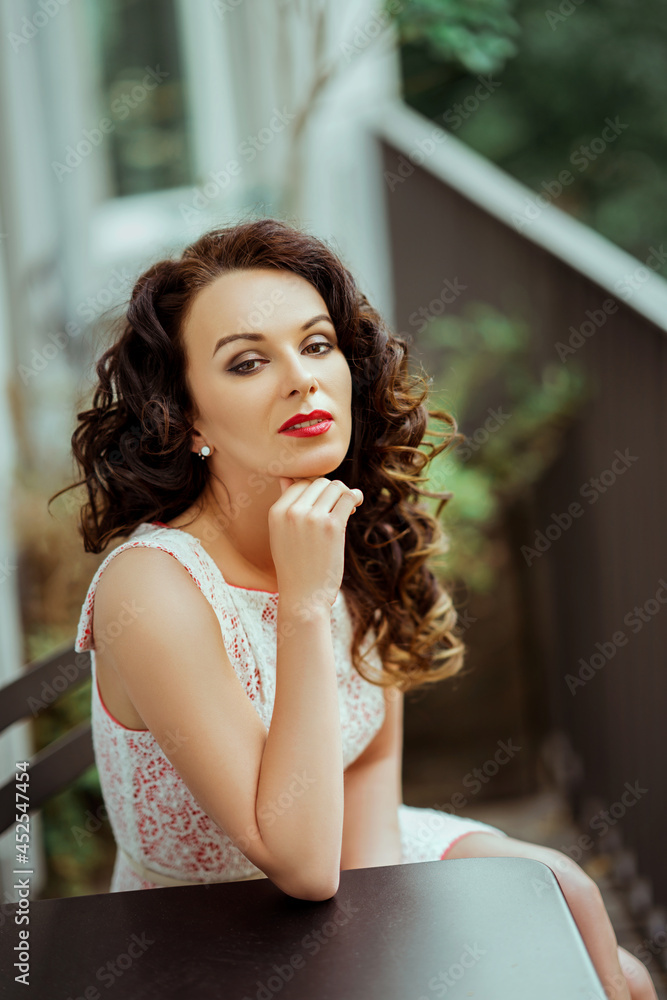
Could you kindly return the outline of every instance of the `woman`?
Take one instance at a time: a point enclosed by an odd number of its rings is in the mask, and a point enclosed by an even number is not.
[[[81,413],[71,442],[89,494],[81,518],[85,551],[102,552],[111,538],[130,535],[100,565],[91,583],[79,622],[76,651],[91,650],[93,735],[101,785],[118,851],[110,890],[267,877],[290,896],[314,900],[329,899],[338,889],[340,869],[446,858],[516,856],[541,860],[555,872],[608,995],[634,1000],[657,997],[644,965],[619,946],[595,882],[559,851],[516,840],[489,824],[401,803],[402,698],[405,691],[455,675],[464,662],[452,601],[427,564],[447,547],[439,521],[417,502],[420,495],[440,498],[437,515],[450,496],[420,490],[420,471],[456,437],[453,417],[425,409],[427,383],[407,370],[407,345],[389,332],[339,259],[320,241],[275,219],[264,219],[206,233],[176,260],[160,260],[135,285],[121,334],[99,361],[92,408]],[[429,414],[450,426],[428,456],[421,449]]]

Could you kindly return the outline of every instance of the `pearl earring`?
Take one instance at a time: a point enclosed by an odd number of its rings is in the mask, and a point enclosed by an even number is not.
[[[208,445],[204,445],[200,451],[199,452],[200,457],[203,459],[211,454],[211,449]]]

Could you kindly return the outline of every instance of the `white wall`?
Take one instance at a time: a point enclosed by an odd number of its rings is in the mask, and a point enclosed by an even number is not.
[[[12,523],[12,488],[16,463],[19,457],[11,431],[12,419],[8,389],[12,359],[6,275],[6,237],[0,205],[0,429],[0,483],[4,484],[0,492],[0,688],[22,672],[23,656],[17,576],[18,558],[14,542]],[[29,719],[15,724],[0,735],[0,786],[14,777],[16,762],[30,759],[33,751]],[[15,865],[15,827],[13,823],[0,837],[0,902],[11,902],[19,899],[12,888],[17,877],[12,875]],[[41,824],[39,815],[30,818],[31,834],[29,844],[31,865],[25,866],[35,873],[29,876],[33,893],[39,891],[44,881],[44,858],[41,840]]]

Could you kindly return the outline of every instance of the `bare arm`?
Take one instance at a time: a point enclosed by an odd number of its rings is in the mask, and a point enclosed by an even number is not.
[[[344,772],[344,819],[341,870],[401,863],[401,847],[398,808],[402,800],[403,696],[397,689],[386,689],[385,694],[386,713],[384,723],[368,747]]]
[[[264,844],[274,857],[293,861],[297,858],[305,885],[320,886],[320,898],[330,898],[338,888],[343,822],[343,765],[337,685],[331,630],[331,612],[328,604],[311,614],[307,622],[286,610],[292,606],[288,596],[279,599],[277,628],[280,639],[277,652],[276,691],[273,715],[261,763],[257,799],[258,828]],[[263,804],[276,801],[278,795],[278,809],[263,813]]]
[[[202,808],[256,866],[287,894],[306,899],[328,899],[338,888],[342,808],[342,755],[329,613],[314,615],[310,621],[292,620],[293,631],[285,628],[289,618],[278,611],[284,637],[278,648],[277,688],[273,719],[268,734],[231,664],[214,610],[176,558],[159,549],[139,547],[125,550],[111,561],[99,579],[94,611],[94,634],[115,633],[107,627],[122,620],[126,601],[141,611],[104,649],[104,655],[120,677],[134,706]],[[286,794],[294,801],[283,810]]]

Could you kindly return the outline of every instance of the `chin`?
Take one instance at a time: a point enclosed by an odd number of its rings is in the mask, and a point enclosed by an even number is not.
[[[343,460],[344,456],[333,460],[308,463],[304,463],[292,472],[283,472],[281,475],[296,479],[301,478],[308,478],[313,479],[323,477],[328,477],[339,468]]]

